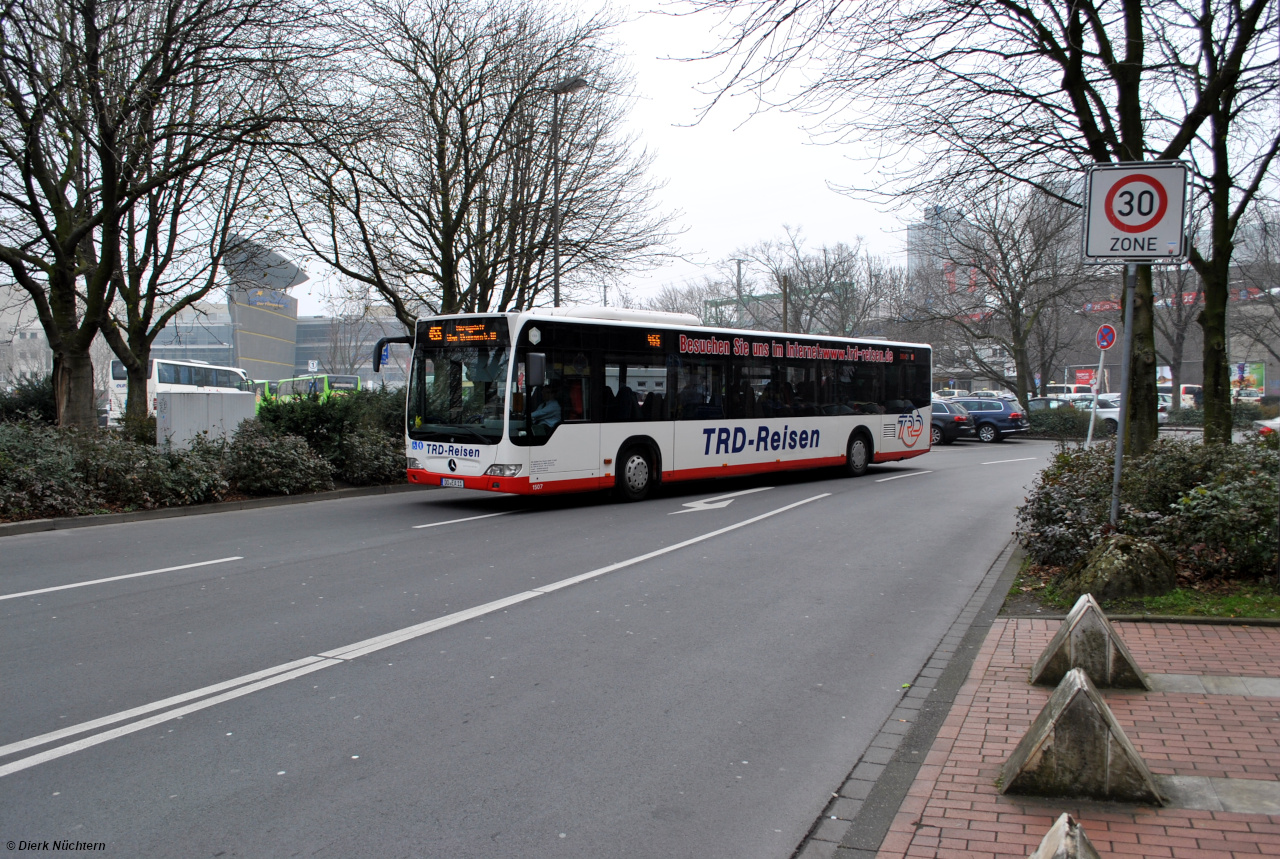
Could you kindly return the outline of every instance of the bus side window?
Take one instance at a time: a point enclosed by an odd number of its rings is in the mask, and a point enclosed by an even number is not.
[[[158,368],[158,382],[165,384],[177,384],[177,365],[160,362]]]

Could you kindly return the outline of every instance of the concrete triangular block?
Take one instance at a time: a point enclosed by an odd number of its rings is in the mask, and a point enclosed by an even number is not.
[[[1090,842],[1083,829],[1069,814],[1063,813],[1052,826],[1036,850],[1027,859],[1101,859],[1100,855]]]
[[[1098,688],[1135,688],[1150,690],[1150,683],[1091,594],[1081,596],[1031,670],[1030,682],[1037,685],[1055,685],[1073,668],[1082,668]]]
[[[1071,797],[1163,804],[1153,776],[1116,721],[1112,713],[1083,670],[1077,668],[1068,672],[1002,769],[1000,787],[1002,793]]]

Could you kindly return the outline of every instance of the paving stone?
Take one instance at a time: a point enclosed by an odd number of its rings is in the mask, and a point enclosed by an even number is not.
[[[816,829],[810,837],[810,840],[819,840],[839,844],[842,840],[849,827],[849,821],[834,819],[828,816],[821,821]]]
[[[1169,693],[1206,694],[1205,687],[1198,675],[1170,674],[1159,674],[1147,673],[1147,677],[1152,691]]]
[[[1245,696],[1249,694],[1248,688],[1242,678],[1206,675],[1199,678],[1208,694]]]
[[[874,780],[868,780],[856,778],[850,778],[845,782],[840,791],[841,796],[857,800],[864,800],[870,793],[874,785]]]
[[[796,855],[795,859],[833,859],[837,854],[838,844],[834,842],[809,840],[806,844],[804,848]]]
[[[1159,777],[1159,783],[1168,789],[1168,800],[1170,805],[1181,808],[1244,814],[1280,815],[1280,782],[1266,780],[1221,778],[1171,775]]]
[[[881,747],[869,747],[862,757],[863,761],[876,764],[887,764],[893,758],[893,750]]]
[[[847,821],[852,821],[863,807],[864,803],[861,799],[854,799],[846,797],[841,797],[834,800],[827,808],[826,814]]]

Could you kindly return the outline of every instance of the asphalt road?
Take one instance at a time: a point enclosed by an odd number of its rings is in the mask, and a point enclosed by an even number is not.
[[[820,473],[670,486],[641,505],[612,504],[595,497],[526,500],[462,491],[435,490],[0,538],[0,841],[104,841],[111,856],[788,857],[890,712],[1010,536],[1016,504],[1053,449],[1050,443],[1016,440],[996,445],[961,443],[853,480]]]

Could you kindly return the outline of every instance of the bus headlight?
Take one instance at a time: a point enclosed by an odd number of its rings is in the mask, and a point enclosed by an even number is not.
[[[416,458],[412,457],[407,457],[407,469],[421,469],[421,465],[420,461]]]
[[[510,477],[516,476],[520,471],[522,466],[519,464],[493,464],[484,472],[487,476]]]

